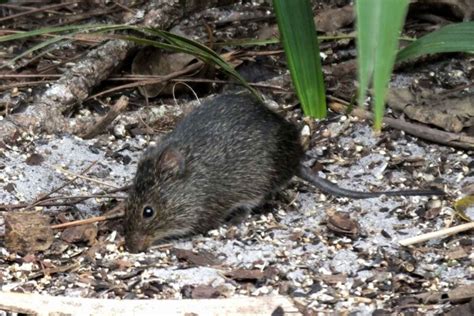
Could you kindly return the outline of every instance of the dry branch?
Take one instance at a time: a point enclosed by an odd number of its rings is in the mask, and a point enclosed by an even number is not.
[[[225,299],[196,299],[174,300],[116,300],[81,298],[57,297],[34,294],[0,292],[0,310],[37,315],[150,315],[230,315],[248,316],[269,315],[302,315],[288,298],[281,296],[257,297],[244,297]]]
[[[62,229],[70,227],[90,224],[108,220],[119,218],[124,216],[124,203],[119,203],[117,206],[110,210],[105,213],[104,215],[85,219],[62,223],[61,224],[51,225],[50,229]]]
[[[426,241],[437,238],[446,237],[450,235],[469,230],[474,228],[474,222],[464,224],[453,227],[442,229],[438,231],[425,234],[402,240],[398,241],[402,246],[406,246]]]
[[[51,229],[63,229],[65,228],[77,226],[91,224],[99,222],[117,218],[123,217],[123,212],[121,213],[112,214],[108,216],[101,216],[93,217],[81,220],[74,221],[53,225],[52,224]]]
[[[384,117],[384,124],[393,128],[405,131],[405,132],[420,138],[441,144],[466,149],[474,149],[474,137],[453,133],[443,131],[419,124],[412,123],[398,119]],[[372,120],[374,115],[372,113],[361,108],[354,108],[351,113],[351,114],[360,118]],[[347,113],[347,107],[340,103],[336,102],[331,102],[329,105],[331,109],[339,113]]]

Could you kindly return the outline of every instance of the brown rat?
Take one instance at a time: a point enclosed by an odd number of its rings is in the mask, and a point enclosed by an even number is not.
[[[161,139],[159,145],[148,148],[139,162],[136,175],[128,197],[124,225],[126,245],[131,252],[145,251],[154,241],[206,232],[217,227],[233,216],[240,217],[249,210],[261,204],[268,195],[284,187],[295,174],[308,181],[326,193],[354,198],[368,198],[383,195],[440,195],[445,193],[437,190],[422,190],[375,192],[360,192],[343,189],[332,183],[316,175],[301,163],[304,155],[304,151],[299,141],[299,132],[297,127],[255,100],[249,93],[221,95],[195,109],[180,122],[174,130]]]

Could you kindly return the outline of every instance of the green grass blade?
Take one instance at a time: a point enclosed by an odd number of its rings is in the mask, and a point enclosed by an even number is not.
[[[162,38],[175,47],[185,49],[198,55],[207,60],[214,62],[221,67],[227,67],[228,65],[216,52],[206,46],[201,44],[197,42],[181,36],[175,34],[160,30],[154,29],[148,29],[151,33]]]
[[[358,93],[358,102],[359,106],[363,106],[371,79],[373,74],[374,62],[373,64],[376,43],[373,32],[376,30],[376,21],[372,16],[376,14],[375,10],[380,10],[379,6],[371,9],[369,1],[359,1],[356,2],[356,29],[357,39],[358,73],[359,90]]]
[[[396,56],[398,39],[402,28],[408,5],[408,0],[359,0],[356,3],[357,21],[359,77],[359,104],[362,105],[370,82],[370,78],[373,78],[374,104],[374,129],[377,131],[381,129],[385,105],[385,96]]]
[[[198,42],[192,40],[188,38],[171,33],[166,31],[154,29],[148,29],[148,31],[156,32],[156,34],[176,47],[178,47],[190,51],[192,55],[195,55],[202,59],[203,61],[217,65],[222,71],[233,78],[238,81],[254,94],[254,95],[260,99],[259,93],[247,83],[233,67],[223,59],[222,59],[220,55],[208,47]]]
[[[0,37],[0,42],[3,42],[47,34],[51,34],[67,32],[64,36],[70,36],[78,33],[88,31],[95,33],[101,33],[116,30],[133,30],[157,36],[169,43],[165,43],[134,36],[115,36],[118,38],[135,42],[144,45],[149,45],[173,51],[178,51],[188,53],[195,56],[208,63],[213,63],[220,67],[221,70],[237,80],[259,98],[260,96],[235,70],[235,69],[224,60],[216,53],[207,47],[201,44],[183,37],[167,32],[159,30],[141,27],[126,25],[76,25],[70,26],[44,28],[37,30],[27,32],[23,32]],[[55,38],[49,39],[31,48],[22,54],[15,57],[14,61],[27,54],[55,43],[63,38],[63,35]]]
[[[450,52],[465,52],[474,51],[474,21],[459,23],[446,25],[438,30],[423,36],[400,51],[397,56],[397,62],[405,61],[423,55],[428,54]]]
[[[216,65],[225,73],[238,81],[259,98],[261,98],[257,91],[250,86],[233,67],[220,57],[216,52],[201,44],[186,38],[160,30],[152,29],[137,29],[137,31],[152,33],[156,36],[158,36],[165,40],[167,40],[171,43],[166,43],[133,36],[120,36],[121,39],[132,41],[138,44],[144,45],[148,45],[172,51],[177,51],[193,55],[207,63],[211,63]]]
[[[310,1],[306,0],[273,0],[273,3],[277,19],[282,42],[295,89],[303,108],[305,114],[312,117],[323,118],[326,116],[326,98],[319,49]]]
[[[376,131],[381,130],[385,106],[385,97],[388,86],[395,61],[397,50],[398,52],[398,38],[402,30],[409,2],[408,0],[383,0],[383,8],[380,13],[380,20],[379,44],[377,47],[375,55],[374,80],[373,84],[374,92],[374,127]]]
[[[75,31],[87,31],[91,30],[100,31],[109,31],[114,30],[127,29],[131,27],[127,25],[74,25],[72,26],[52,27],[42,28],[37,30],[17,33],[3,36],[0,36],[0,42],[4,42],[14,40],[37,36],[47,34],[52,34],[64,32]]]
[[[214,42],[214,46],[220,47],[225,46],[243,46],[241,47],[250,46],[264,46],[274,44],[280,44],[280,39],[275,37],[274,38],[264,39],[259,39],[247,38],[241,39],[231,40],[220,42]],[[345,39],[354,39],[356,35],[340,33],[342,34],[323,36],[317,36],[319,42],[325,41],[329,41]]]
[[[43,48],[54,44],[65,39],[65,37],[63,36],[57,36],[44,41],[28,49],[22,53],[16,56],[9,61],[10,64],[12,64],[19,59],[34,52]]]

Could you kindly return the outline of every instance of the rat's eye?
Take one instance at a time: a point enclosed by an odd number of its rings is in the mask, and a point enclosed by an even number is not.
[[[153,208],[149,206],[145,206],[147,207],[144,207],[143,212],[143,218],[150,218],[154,216],[155,212]]]

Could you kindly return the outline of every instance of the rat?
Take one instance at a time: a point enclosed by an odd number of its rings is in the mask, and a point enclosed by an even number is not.
[[[174,130],[162,138],[157,145],[149,147],[139,161],[136,174],[127,199],[124,223],[125,241],[127,249],[132,252],[141,252],[157,241],[203,233],[216,228],[230,219],[243,219],[251,209],[261,205],[269,195],[285,187],[293,176],[297,176],[311,183],[325,193],[357,199],[377,197],[383,195],[398,196],[421,195],[441,195],[445,192],[436,189],[376,192],[363,192],[344,189],[317,175],[310,169],[302,164],[304,153],[298,128],[264,105],[248,93],[232,93],[218,96],[194,109],[178,123]]]

